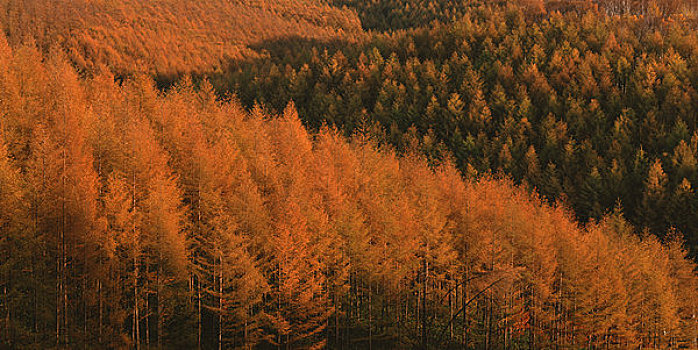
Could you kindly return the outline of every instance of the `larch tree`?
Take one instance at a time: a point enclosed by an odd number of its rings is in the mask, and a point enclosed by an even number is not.
[[[16,340],[20,334],[29,334],[33,331],[30,317],[26,317],[31,310],[28,306],[32,303],[30,295],[25,295],[24,291],[32,290],[33,274],[23,269],[24,262],[31,258],[31,245],[36,244],[28,234],[28,209],[23,197],[25,189],[19,171],[9,157],[3,130],[3,125],[0,121],[0,207],[4,209],[0,213],[0,256],[0,286],[2,294],[1,324],[4,330],[0,336],[0,340],[4,346],[12,347],[17,345]]]
[[[639,211],[643,218],[643,225],[651,229],[655,230],[663,225],[664,216],[663,213],[667,204],[667,185],[668,181],[667,176],[663,169],[661,160],[656,159],[650,166],[645,184],[646,188],[643,194],[641,205]]]
[[[79,341],[86,342],[88,322],[86,288],[89,277],[91,254],[95,238],[97,194],[97,176],[93,169],[92,153],[86,141],[84,117],[88,112],[76,74],[59,55],[51,59],[47,73],[48,87],[43,101],[52,111],[36,122],[38,126],[34,128],[29,160],[27,164],[28,179],[36,180],[27,194],[34,214],[33,227],[35,235],[44,237],[47,244],[40,250],[55,257],[56,284],[55,305],[55,339],[57,344],[74,344]]]
[[[271,123],[269,132],[276,136],[273,147],[276,163],[277,186],[273,194],[270,210],[273,216],[274,230],[271,237],[272,270],[267,273],[273,273],[272,300],[277,303],[275,313],[270,310],[276,334],[275,344],[303,344],[310,347],[322,347],[327,341],[320,336],[327,326],[327,320],[332,313],[326,274],[323,270],[323,250],[331,240],[326,234],[328,226],[327,217],[318,204],[320,197],[316,195],[310,186],[315,175],[311,172],[313,168],[312,141],[299,120],[293,105],[289,105],[282,116]]]
[[[667,245],[665,249],[670,263],[670,275],[672,276],[673,292],[677,297],[677,314],[679,318],[679,326],[680,330],[674,344],[679,346],[694,347],[698,347],[698,321],[696,314],[698,307],[698,299],[694,293],[683,293],[684,290],[695,289],[698,284],[698,280],[695,275],[696,267],[695,263],[687,259],[687,252],[684,246],[684,239],[680,233],[673,231],[666,238]]]
[[[351,283],[352,276],[363,274],[369,269],[371,261],[368,232],[363,216],[353,199],[359,189],[360,179],[356,171],[357,159],[349,144],[340,137],[337,131],[325,126],[318,136],[316,147],[316,167],[320,181],[318,181],[318,190],[322,195],[323,207],[330,219],[330,230],[334,236],[325,253],[326,264],[325,269],[328,273],[328,286],[334,309],[333,327],[326,332],[335,336],[327,341],[329,346],[341,346],[347,331],[348,318],[350,311],[343,308],[350,299]]]
[[[129,274],[128,269],[134,259],[138,259],[140,255],[137,244],[138,232],[133,230],[138,212],[134,210],[132,190],[125,175],[114,172],[108,175],[103,193],[103,213],[106,220],[105,235],[113,246],[113,255],[105,257],[103,269],[106,276],[105,282],[100,289],[100,296],[104,299],[99,306],[99,320],[98,341],[107,344],[124,345],[124,338],[128,339],[132,335],[124,332],[124,328],[128,328],[127,322],[132,310],[126,303],[133,294],[134,278]]]
[[[410,207],[417,209],[414,225],[411,229],[415,231],[418,236],[419,248],[411,253],[419,263],[418,273],[422,299],[420,303],[422,309],[420,313],[421,319],[421,343],[423,347],[433,342],[434,334],[429,334],[433,320],[443,318],[445,311],[444,305],[438,304],[446,298],[434,287],[449,283],[454,273],[453,268],[456,255],[451,244],[453,237],[450,233],[449,222],[447,218],[447,207],[448,203],[441,200],[438,185],[433,176],[426,176],[426,172],[431,172],[424,160],[415,155],[408,155],[402,159],[400,170],[406,190],[405,194],[411,203]]]
[[[181,191],[177,184],[175,176],[168,166],[168,156],[156,140],[156,136],[146,121],[136,112],[128,127],[127,139],[131,159],[126,169],[120,171],[126,175],[132,190],[132,210],[139,214],[134,227],[140,237],[135,243],[134,252],[143,256],[134,258],[134,299],[134,327],[135,339],[139,339],[140,322],[144,321],[145,341],[147,345],[151,341],[150,326],[151,317],[156,324],[158,343],[164,344],[166,334],[163,326],[175,306],[167,304],[167,296],[179,289],[184,281],[182,272],[187,270],[186,247],[182,227],[184,213],[181,204]],[[145,309],[142,320],[139,315],[140,297]],[[143,285],[141,289],[144,295],[139,297],[138,286],[141,278]],[[154,295],[154,306],[150,302],[150,295]],[[137,109],[144,108],[140,104]],[[155,316],[150,315],[154,311]]]
[[[253,243],[256,236],[263,235],[253,217],[263,215],[264,209],[262,199],[248,169],[247,162],[233,140],[225,124],[221,125],[205,119],[224,117],[216,114],[207,114],[206,105],[210,92],[202,91],[197,95],[191,95],[200,101],[198,113],[200,117],[192,121],[186,128],[185,139],[196,141],[189,154],[194,173],[192,177],[195,201],[191,204],[196,217],[198,236],[194,238],[201,246],[201,251],[197,253],[200,266],[198,270],[206,277],[201,279],[214,304],[206,307],[215,312],[219,348],[230,344],[249,348],[260,342],[263,336],[260,311],[263,294],[267,291],[266,281],[260,270],[261,266],[256,259],[257,254]]]

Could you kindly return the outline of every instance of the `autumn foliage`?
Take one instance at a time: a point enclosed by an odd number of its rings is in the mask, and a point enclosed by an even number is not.
[[[333,7],[320,0],[179,0],[157,0],[153,1],[133,0],[119,1],[99,0],[1,0],[0,5],[0,24],[11,45],[32,41],[44,52],[56,47],[66,52],[69,59],[80,71],[90,72],[106,67],[120,75],[129,75],[135,72],[143,72],[169,77],[184,73],[191,74],[209,72],[219,69],[231,60],[260,57],[263,53],[251,47],[265,40],[292,37],[327,40],[343,37],[354,38],[360,33],[360,23],[352,12]]]
[[[697,347],[698,278],[693,261],[687,259],[679,232],[670,232],[664,240],[635,232],[618,211],[581,228],[563,206],[550,206],[509,181],[485,177],[478,180],[464,178],[447,159],[432,166],[415,148],[399,153],[362,131],[347,139],[328,126],[311,133],[301,123],[292,103],[277,116],[258,107],[246,112],[234,99],[220,101],[206,82],[196,85],[185,79],[165,94],[156,90],[150,78],[141,75],[117,84],[109,73],[81,80],[62,53],[43,56],[31,45],[12,50],[4,40],[0,44],[0,334],[2,347],[79,347],[85,344],[109,347],[241,348],[410,348]]]
[[[452,157],[459,170],[467,174],[505,174],[517,184],[525,185],[552,203],[563,200],[581,223],[600,219],[616,207],[621,207],[624,217],[641,231],[645,229],[661,238],[672,227],[684,233],[691,256],[698,257],[698,197],[694,188],[698,180],[698,32],[690,14],[650,12],[643,14],[633,9],[659,4],[655,1],[607,1],[603,7],[596,2],[582,1],[586,6],[563,0],[565,6],[547,0],[543,12],[526,7],[541,2],[485,1],[486,5],[477,5],[477,1],[382,0],[345,2],[356,7],[363,24],[381,29],[402,23],[417,26],[408,30],[395,30],[371,35],[371,40],[340,46],[309,44],[302,48],[281,45],[264,60],[242,63],[210,80],[218,91],[234,91],[247,109],[258,103],[278,112],[292,99],[303,122],[313,130],[330,123],[348,136],[366,124],[379,124],[385,142],[403,152],[415,137],[422,141],[421,150],[431,160]],[[623,4],[629,12],[616,13],[604,7]]]

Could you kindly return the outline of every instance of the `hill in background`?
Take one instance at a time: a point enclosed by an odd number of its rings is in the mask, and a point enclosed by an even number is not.
[[[360,23],[354,12],[330,6],[318,0],[214,0],[206,1],[184,0],[158,0],[152,1],[130,0],[119,1],[101,0],[0,0],[0,24],[11,45],[34,41],[44,52],[56,45],[66,51],[72,63],[81,71],[91,71],[104,65],[118,74],[127,74],[136,71],[143,71],[161,76],[170,76],[182,73],[199,73],[213,70],[224,60],[256,57],[260,53],[248,47],[261,41],[289,37],[299,37],[316,40],[325,40],[341,38],[356,38],[361,32]]]

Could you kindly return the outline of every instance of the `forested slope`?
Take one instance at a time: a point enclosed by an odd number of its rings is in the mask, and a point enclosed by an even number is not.
[[[689,1],[558,1],[266,0],[125,0],[0,0],[0,23],[8,38],[0,40],[0,348],[258,348],[262,349],[625,348],[698,348],[698,277],[694,260],[698,239],[698,160],[698,41]]]
[[[684,232],[694,253],[698,252],[698,197],[694,194],[698,178],[696,163],[698,140],[698,37],[693,20],[683,14],[663,15],[658,6],[646,15],[612,15],[592,9],[531,14],[525,7],[509,3],[504,6],[473,5],[460,19],[411,30],[377,34],[364,44],[342,47],[307,44],[304,49],[279,47],[268,59],[235,65],[211,81],[222,91],[235,91],[246,107],[258,102],[280,111],[292,99],[307,125],[317,129],[323,122],[336,125],[349,134],[359,126],[377,123],[386,136],[382,140],[401,148],[415,135],[423,141],[422,149],[431,159],[453,154],[459,169],[467,174],[500,173],[509,175],[518,183],[525,183],[551,201],[564,200],[582,221],[599,218],[619,205],[630,222],[661,236],[672,226]],[[404,18],[409,20],[412,12],[404,6]]]
[[[0,42],[0,298],[0,343],[4,347],[122,347],[211,348],[221,347],[356,348],[503,348],[696,346],[698,327],[694,315],[698,300],[698,280],[678,234],[672,233],[662,241],[651,235],[637,235],[618,211],[582,229],[563,207],[552,207],[503,179],[465,180],[448,160],[430,167],[415,145],[400,155],[362,132],[347,139],[329,127],[308,133],[291,104],[278,116],[256,108],[247,113],[236,101],[218,101],[206,82],[197,89],[185,80],[165,94],[157,91],[149,77],[139,76],[117,85],[107,72],[82,81],[62,54],[44,57],[32,46],[13,49]]]
[[[260,56],[249,45],[276,38],[299,37],[321,40],[348,38],[355,40],[360,34],[360,24],[353,12],[338,9],[316,0],[210,0],[206,1],[184,0],[128,0],[122,1],[92,0],[1,0],[0,5],[0,25],[12,45],[35,41],[45,53],[53,48],[66,51],[71,62],[81,70],[90,72],[103,66],[119,74],[142,72],[169,77],[178,75],[208,72],[228,61]]]

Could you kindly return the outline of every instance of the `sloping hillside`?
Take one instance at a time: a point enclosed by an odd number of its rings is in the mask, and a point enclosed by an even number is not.
[[[165,93],[158,92],[148,78],[139,77],[116,84],[108,73],[82,80],[61,57],[41,57],[30,46],[11,51],[0,38],[0,313],[0,349],[147,349],[578,349],[697,348],[698,281],[695,263],[687,258],[680,234],[672,233],[662,241],[651,235],[637,236],[618,211],[582,229],[563,207],[551,207],[510,182],[490,178],[464,179],[449,161],[433,167],[415,150],[400,154],[362,133],[346,139],[330,128],[308,132],[291,104],[278,116],[257,109],[247,112],[234,101],[217,101],[209,84],[196,88],[185,80]]]
[[[32,40],[46,52],[55,44],[66,50],[71,61],[81,70],[91,70],[103,64],[118,73],[144,71],[161,75],[206,71],[215,68],[222,60],[235,59],[258,55],[247,46],[261,41],[286,37],[300,37],[318,40],[342,38],[356,38],[361,26],[353,12],[336,8],[317,0],[213,0],[207,1],[185,0],[125,0],[121,1],[103,0],[0,0],[0,23],[12,46]]]

